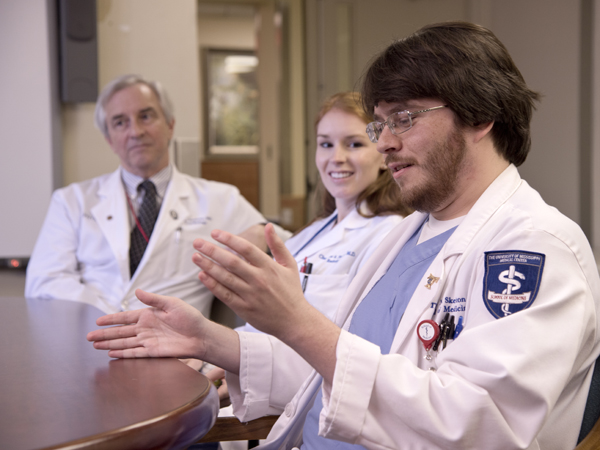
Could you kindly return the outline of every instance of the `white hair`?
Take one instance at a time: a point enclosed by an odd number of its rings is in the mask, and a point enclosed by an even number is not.
[[[158,81],[149,81],[138,75],[132,74],[125,74],[113,80],[105,86],[99,95],[96,103],[94,119],[95,126],[99,129],[106,138],[108,138],[108,127],[106,121],[106,115],[105,108],[106,104],[112,97],[115,93],[132,85],[141,84],[148,86],[153,91],[157,98],[167,123],[171,123],[174,119],[174,112],[171,100],[163,86]]]

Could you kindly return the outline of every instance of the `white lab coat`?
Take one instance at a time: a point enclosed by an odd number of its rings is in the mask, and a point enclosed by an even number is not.
[[[517,169],[511,165],[492,184],[480,198],[434,260],[414,293],[396,332],[389,355],[381,355],[378,347],[344,330],[340,336],[333,385],[321,382],[321,377],[312,372],[273,428],[264,448],[291,448],[300,444],[303,421],[317,391],[323,385],[323,407],[320,418],[320,435],[362,445],[370,449],[531,449],[555,450],[575,448],[594,362],[599,353],[599,323],[600,279],[589,244],[578,226],[544,202],[536,191],[520,179]],[[483,303],[484,252],[505,250],[543,253],[546,258],[537,298],[530,307],[505,317],[494,318]],[[390,233],[351,284],[338,309],[336,322],[348,328],[352,311],[391,264],[402,246],[425,219],[426,215],[415,212]],[[425,350],[415,331],[419,321],[434,317],[438,324],[444,309],[434,316],[436,301],[447,298],[466,298],[465,327],[461,334],[430,362],[425,359]],[[429,290],[425,286],[430,275],[441,278]],[[278,365],[285,366],[285,361],[277,359]]]
[[[400,215],[391,215],[366,218],[354,210],[332,229],[331,221],[337,212],[325,219],[318,220],[287,241],[286,246],[297,260],[299,271],[304,263],[304,259],[313,264],[312,271],[307,280],[305,294],[306,300],[328,317],[333,318],[338,305],[352,279],[369,258],[378,245],[393,228],[403,220]],[[247,395],[246,402],[233,402],[236,406],[235,415],[246,421],[268,414],[280,414],[312,370],[309,364],[298,356],[296,352],[271,335],[247,331],[256,331],[253,327],[247,325],[238,329],[245,346],[250,352],[241,365],[240,372],[242,378],[254,380],[242,394],[237,381],[230,385],[230,396],[240,398]],[[290,362],[278,371],[273,371],[274,355]],[[305,274],[300,273],[300,280],[303,281]],[[328,223],[328,227],[319,232]],[[270,398],[270,402],[261,400]]]
[[[159,215],[147,248],[133,278],[129,275],[129,246],[131,229],[127,202],[119,168],[115,172],[59,189],[53,194],[50,206],[27,269],[25,296],[31,297],[63,299],[86,302],[108,313],[145,307],[134,295],[135,288],[141,288],[151,292],[179,297],[198,309],[205,315],[209,314],[213,296],[196,277],[200,269],[190,260],[194,252],[192,242],[196,238],[210,239],[210,231],[217,228],[237,234],[256,224],[266,222],[263,216],[241,196],[237,188],[230,185],[187,176],[173,168],[172,177],[162,202]]]

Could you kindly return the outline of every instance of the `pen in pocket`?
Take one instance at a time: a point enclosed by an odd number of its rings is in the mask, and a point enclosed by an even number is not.
[[[311,273],[312,269],[312,263],[309,263],[305,264],[303,273],[305,273],[302,283],[302,289],[303,293],[305,292],[308,281],[309,276],[307,276]]]

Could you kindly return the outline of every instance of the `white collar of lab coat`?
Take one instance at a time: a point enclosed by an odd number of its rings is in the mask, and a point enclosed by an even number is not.
[[[460,253],[464,253],[477,234],[489,219],[502,205],[508,201],[523,182],[516,167],[511,163],[490,185],[479,198],[444,247],[443,252],[446,257],[452,254]]]
[[[489,219],[514,193],[522,183],[519,173],[515,166],[511,164],[490,184],[446,243],[438,255],[432,263],[431,267],[437,267],[447,275],[450,268],[443,268],[443,262],[452,255],[465,253],[475,237],[482,227]],[[346,295],[354,297],[359,293],[361,294],[351,302],[342,301],[335,318],[336,324],[341,325],[374,285],[387,271],[401,249],[407,241],[428,217],[427,213],[415,212],[403,220],[402,224],[391,231],[375,251],[371,258],[372,261],[380,261],[375,271],[365,270],[360,271],[349,286]],[[436,296],[438,291],[442,288],[444,282],[439,282],[436,289],[431,290],[432,297]]]
[[[352,229],[361,228],[367,225],[370,219],[361,215],[359,212],[359,210],[365,214],[371,214],[365,202],[363,202],[358,209],[354,209],[340,222],[337,224],[342,226],[346,229]],[[333,213],[337,215],[337,210]]]
[[[134,282],[136,276],[129,280],[129,269],[128,260],[130,228],[125,190],[121,178],[121,167],[109,175],[98,190],[98,196],[102,198],[91,211],[105,236],[116,258],[120,263],[120,270],[124,281]],[[149,258],[159,239],[164,239],[185,221],[190,215],[186,200],[191,196],[191,185],[185,181],[185,177],[174,166],[171,177],[157,220],[156,225],[145,253]],[[142,258],[141,267],[145,262],[146,258]],[[166,220],[162,219],[166,215],[171,216]]]
[[[370,219],[361,216],[355,208],[341,221],[332,228],[332,224],[328,225],[326,229],[319,231],[337,215],[337,209],[328,217],[316,221],[308,227],[302,233],[303,239],[290,244],[288,248],[293,255],[301,248],[301,255],[297,256],[302,258],[313,255],[315,251],[320,251],[324,248],[334,246],[343,240],[346,230],[357,229],[364,227],[368,224]],[[321,241],[326,235],[326,242]]]

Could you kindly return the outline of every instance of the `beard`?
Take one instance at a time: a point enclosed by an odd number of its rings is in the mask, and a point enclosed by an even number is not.
[[[466,145],[464,137],[455,127],[446,140],[442,143],[435,144],[429,151],[425,159],[419,166],[425,175],[425,180],[418,185],[409,189],[402,186],[400,180],[396,181],[400,190],[400,196],[403,204],[417,211],[429,213],[434,212],[445,206],[457,189],[457,180],[465,163]],[[394,154],[389,154],[385,159],[386,164],[401,160]]]

